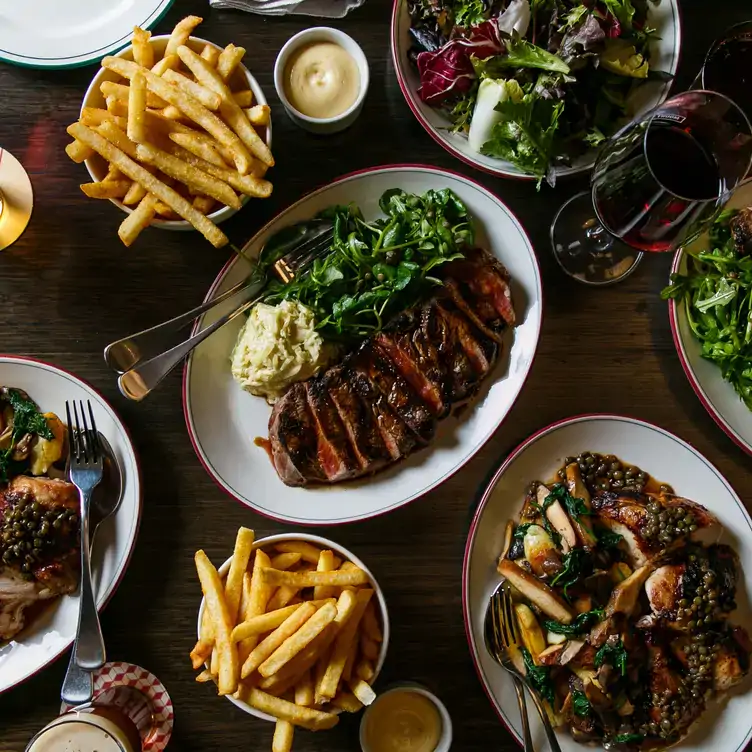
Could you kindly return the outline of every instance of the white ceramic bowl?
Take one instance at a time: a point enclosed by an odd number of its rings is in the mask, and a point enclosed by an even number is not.
[[[484,645],[484,618],[489,599],[501,580],[496,569],[507,520],[517,518],[524,495],[532,479],[553,477],[565,458],[586,451],[614,454],[623,461],[638,466],[661,482],[672,485],[676,492],[706,506],[719,520],[723,528],[717,542],[729,544],[740,556],[737,609],[731,617],[731,623],[748,626],[752,617],[749,574],[752,570],[752,519],[734,490],[716,468],[692,446],[666,430],[644,421],[617,415],[584,415],[563,420],[544,428],[529,438],[510,454],[484,490],[468,535],[463,568],[463,605],[466,633],[472,658],[484,689],[499,717],[521,744],[522,736],[515,691],[510,675],[491,658]],[[710,703],[687,737],[671,748],[677,752],[696,752],[744,750],[752,738],[752,694],[748,681],[724,695],[722,701]],[[537,714],[530,714],[531,727],[535,749],[547,749],[544,731]],[[588,749],[561,730],[557,735],[562,752],[581,752]]]
[[[350,561],[366,572],[378,603],[381,619],[383,637],[372,683],[376,681],[382,669],[388,650],[390,635],[390,624],[387,606],[383,591],[373,575],[365,564],[356,556],[347,549],[332,541],[316,535],[298,533],[272,535],[255,541],[252,549],[271,547],[278,543],[288,541],[301,541],[309,543],[325,550],[331,550],[341,557],[344,561]],[[246,703],[227,694],[226,699],[245,712],[258,718],[272,722],[276,722],[275,718],[252,707]],[[202,599],[198,614],[197,629],[197,637],[200,637],[200,628],[206,599]],[[228,558],[218,570],[219,574],[223,578],[228,574],[232,558]]]
[[[305,129],[318,134],[332,134],[343,130],[351,125],[360,114],[369,86],[369,66],[365,55],[361,48],[350,36],[339,30],[327,27],[313,27],[300,32],[289,39],[280,51],[275,62],[274,81],[277,93],[288,115],[294,123]],[[329,118],[316,118],[305,115],[292,106],[285,93],[285,77],[286,67],[291,55],[300,48],[315,42],[331,42],[337,44],[352,56],[358,67],[360,75],[360,90],[355,102],[345,111],[339,115]]]
[[[410,32],[410,16],[408,10],[408,0],[394,0],[391,28],[391,54],[398,82],[408,105],[417,119],[429,135],[446,151],[472,167],[497,176],[529,180],[535,179],[507,161],[480,154],[471,149],[465,135],[451,132],[451,122],[442,111],[422,101],[418,93],[420,80],[417,69],[408,56],[412,43]],[[648,3],[648,24],[658,30],[658,36],[651,43],[650,65],[653,69],[675,75],[679,62],[681,42],[681,19],[678,0],[662,0],[657,3]],[[628,103],[629,116],[633,116],[651,109],[661,103],[667,98],[671,83],[656,81],[640,87]],[[555,171],[557,178],[589,171],[594,162],[597,150],[590,150],[567,167],[557,167]]]
[[[453,731],[451,718],[447,709],[439,698],[423,686],[412,682],[405,682],[391,687],[379,695],[372,705],[367,708],[361,719],[359,740],[362,752],[373,752],[373,748],[367,744],[365,737],[365,730],[368,717],[383,698],[390,694],[397,692],[409,692],[426,697],[436,708],[439,713],[442,723],[442,729],[439,741],[433,752],[449,752],[451,748],[453,739]]]
[[[105,98],[99,89],[104,81],[122,82],[122,78],[108,69],[100,68],[86,91],[81,108],[87,107],[106,108]],[[258,82],[241,62],[228,82],[233,92],[248,89],[252,91],[255,104],[268,104],[263,92]],[[96,154],[91,158],[85,161],[85,165],[93,181],[102,181],[107,174],[107,162],[100,156]],[[184,220],[154,220],[150,226],[168,230],[189,231],[194,229],[190,223]],[[219,224],[235,214],[239,210],[228,207],[223,207],[207,215],[212,222]],[[207,40],[191,36],[186,44],[199,54],[207,44],[221,51],[223,48]],[[153,36],[150,41],[158,58],[162,57],[170,35]],[[133,48],[131,44],[115,55],[128,60],[133,60]],[[125,213],[131,213],[133,209],[124,205],[119,199],[109,199]],[[266,129],[265,143],[271,148],[272,144],[272,127],[271,122]],[[250,197],[241,195],[241,204],[245,205]]]

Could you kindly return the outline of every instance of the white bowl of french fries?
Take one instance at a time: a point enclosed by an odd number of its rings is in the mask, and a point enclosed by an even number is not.
[[[88,197],[108,199],[129,215],[117,231],[124,244],[129,246],[147,225],[172,230],[198,230],[217,248],[229,242],[217,225],[237,212],[250,198],[268,198],[273,187],[264,174],[275,163],[270,149],[272,138],[270,110],[260,86],[241,61],[246,50],[231,44],[224,48],[190,34],[202,19],[191,16],[178,23],[170,35],[151,37],[149,32],[135,27],[132,45],[102,60],[102,66],[85,94],[79,121],[67,129],[74,140],[65,150],[74,161],[84,163],[93,181],[80,187]]]
[[[203,669],[196,681],[216,683],[218,692],[250,715],[276,723],[274,751],[290,751],[296,726],[316,731],[334,727],[341,712],[357,712],[377,698],[371,687],[381,671],[388,649],[390,629],[387,607],[381,588],[363,562],[345,548],[319,536],[298,533],[274,535],[255,541],[253,530],[239,528],[232,557],[217,570],[203,551],[196,552],[196,565],[204,595],[199,612],[198,641],[190,656],[195,670]]]

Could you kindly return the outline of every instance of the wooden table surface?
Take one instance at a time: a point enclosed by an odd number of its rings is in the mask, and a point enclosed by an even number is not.
[[[547,230],[558,206],[587,182],[570,180],[537,193],[533,184],[497,179],[472,170],[440,150],[413,117],[396,82],[389,51],[389,0],[368,0],[362,8],[331,24],[351,34],[363,47],[371,64],[371,86],[362,116],[350,130],[330,138],[313,137],[290,124],[274,92],[272,73],[275,56],[286,39],[313,22],[303,17],[266,19],[238,12],[210,10],[205,0],[178,0],[155,30],[164,34],[188,12],[206,17],[200,35],[224,46],[231,41],[248,48],[246,61],[273,105],[275,135],[274,194],[270,201],[253,203],[224,225],[232,238],[249,238],[263,223],[306,192],[352,170],[394,162],[420,162],[453,169],[475,177],[505,200],[531,235],[543,271],[546,305],[538,356],[528,382],[506,422],[467,466],[437,489],[407,507],[371,521],[320,531],[362,556],[384,587],[392,617],[392,644],[379,686],[406,679],[422,682],[440,695],[454,719],[455,750],[516,749],[515,742],[494,714],[474,670],[466,644],[461,605],[461,568],[465,541],[478,490],[490,471],[522,440],[551,421],[586,412],[619,412],[652,421],[689,441],[717,465],[746,502],[752,502],[752,461],[719,430],[704,410],[682,372],[670,334],[666,305],[658,298],[671,264],[669,254],[647,257],[633,276],[618,286],[592,291],[563,276],[551,256]],[[15,154],[29,171],[35,192],[35,212],[23,238],[0,255],[0,351],[39,358],[69,370],[92,383],[111,401],[133,434],[143,469],[144,511],[139,538],[129,570],[101,618],[110,658],[130,661],[150,669],[164,682],[175,704],[176,718],[171,750],[270,750],[273,726],[247,716],[194,680],[187,655],[193,644],[199,595],[192,554],[202,546],[216,563],[228,557],[238,525],[253,527],[260,536],[287,530],[225,497],[203,470],[190,445],[183,420],[178,370],[142,405],[122,399],[100,353],[108,342],[162,321],[199,303],[228,255],[212,248],[197,234],[147,230],[133,247],[125,250],[115,234],[122,216],[112,204],[85,199],[77,185],[87,180],[85,169],[67,160],[65,127],[75,119],[95,66],[69,71],[37,71],[0,64],[0,145]],[[0,698],[0,751],[21,752],[32,735],[57,714],[60,688],[68,660],[68,656]],[[745,18],[746,1],[708,3],[684,0],[684,46],[677,87],[685,87],[699,69],[706,48],[727,25]],[[299,751],[351,752],[357,749],[358,717],[346,717],[333,731],[315,735],[300,731],[294,748]]]

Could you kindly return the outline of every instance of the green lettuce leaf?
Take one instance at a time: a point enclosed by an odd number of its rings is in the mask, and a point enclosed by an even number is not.
[[[616,38],[606,40],[604,51],[600,55],[600,63],[603,68],[618,75],[642,79],[648,78],[649,63],[628,40]]]

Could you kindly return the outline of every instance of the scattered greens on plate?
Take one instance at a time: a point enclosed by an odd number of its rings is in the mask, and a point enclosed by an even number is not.
[[[449,189],[433,190],[417,196],[396,188],[385,191],[378,203],[385,217],[367,223],[356,205],[331,207],[310,223],[285,228],[270,239],[259,258],[261,270],[265,270],[287,252],[305,230],[327,220],[334,222],[334,238],[330,254],[315,261],[310,272],[286,284],[273,280],[266,289],[263,302],[273,305],[285,300],[297,301],[313,311],[317,329],[326,340],[346,343],[362,339],[379,329],[396,314],[420,301],[433,286],[440,283],[434,272],[440,265],[463,256],[463,250],[472,248],[474,240],[472,221],[463,202]]]
[[[752,209],[724,211],[716,220],[709,231],[709,250],[687,250],[687,274],[672,274],[672,284],[662,291],[663,299],[673,298],[684,304],[689,325],[693,334],[701,343],[703,357],[718,364],[725,380],[731,383],[747,407],[752,411],[752,239]]]
[[[420,72],[420,98],[446,113],[455,132],[465,133],[474,151],[511,162],[522,171],[553,184],[556,166],[565,166],[615,132],[626,118],[630,96],[650,78],[665,80],[667,74],[650,69],[649,40],[657,34],[648,24],[648,0],[408,0],[413,45],[409,54]]]

